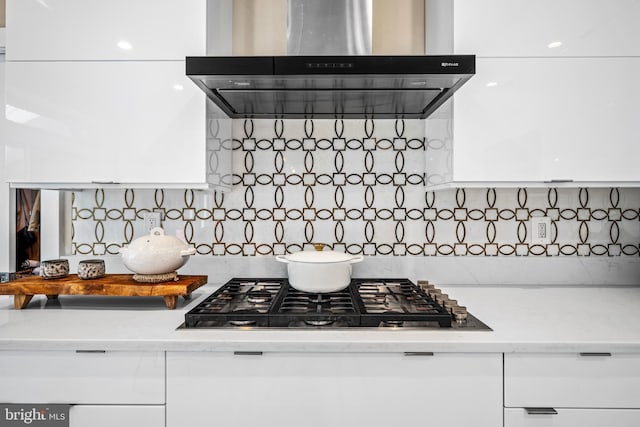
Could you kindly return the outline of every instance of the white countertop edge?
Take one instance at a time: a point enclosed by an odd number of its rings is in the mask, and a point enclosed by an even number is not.
[[[221,341],[192,338],[181,340],[115,340],[111,341],[101,340],[11,340],[0,342],[0,351],[64,351],[87,350],[122,351],[162,351],[185,352],[223,352],[248,351],[304,353],[308,352],[331,353],[393,353],[416,352],[453,353],[561,353],[608,352],[613,354],[628,353],[640,354],[640,343],[610,343],[576,342],[566,343],[548,342],[450,342],[439,340],[417,342],[397,340],[391,342],[375,341],[361,341],[353,342],[317,340],[313,341],[295,340],[284,341],[264,340],[255,340]]]

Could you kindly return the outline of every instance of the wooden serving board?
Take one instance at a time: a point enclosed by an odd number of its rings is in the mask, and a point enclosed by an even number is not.
[[[188,299],[194,290],[207,283],[209,277],[202,275],[179,275],[177,281],[165,282],[153,284],[135,282],[130,274],[110,274],[98,279],[80,279],[77,275],[73,274],[63,278],[55,279],[47,279],[37,276],[23,278],[0,284],[0,295],[14,295],[14,308],[19,309],[25,308],[34,295],[43,294],[51,299],[56,298],[60,295],[99,295],[122,296],[163,296],[168,309],[176,309],[178,295]]]

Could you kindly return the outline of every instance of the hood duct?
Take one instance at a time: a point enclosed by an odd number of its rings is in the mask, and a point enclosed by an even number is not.
[[[371,55],[372,12],[371,0],[288,0],[287,56],[232,56],[186,57],[186,73],[226,115],[232,118],[382,118],[423,119],[429,116],[475,73],[475,55],[439,55],[391,56]]]
[[[357,55],[372,55],[372,0],[288,0],[287,29],[287,56],[300,55],[304,56],[319,55],[334,55],[338,56]]]

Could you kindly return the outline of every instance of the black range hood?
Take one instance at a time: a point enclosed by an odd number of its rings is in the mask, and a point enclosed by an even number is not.
[[[186,57],[186,75],[192,79],[222,111],[231,118],[328,118],[360,119],[367,118],[404,119],[425,119],[475,74],[475,55],[380,56],[372,55],[352,56],[306,56]]]

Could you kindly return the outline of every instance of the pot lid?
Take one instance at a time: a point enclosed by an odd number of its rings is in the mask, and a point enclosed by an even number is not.
[[[164,229],[157,227],[151,230],[149,235],[142,236],[136,239],[128,246],[130,250],[162,250],[173,249],[180,250],[189,249],[190,247],[187,243],[171,235],[165,235]]]
[[[294,253],[286,256],[285,258],[290,261],[308,263],[331,263],[351,261],[354,257],[351,255],[346,253],[334,251],[326,251],[308,250]]]

